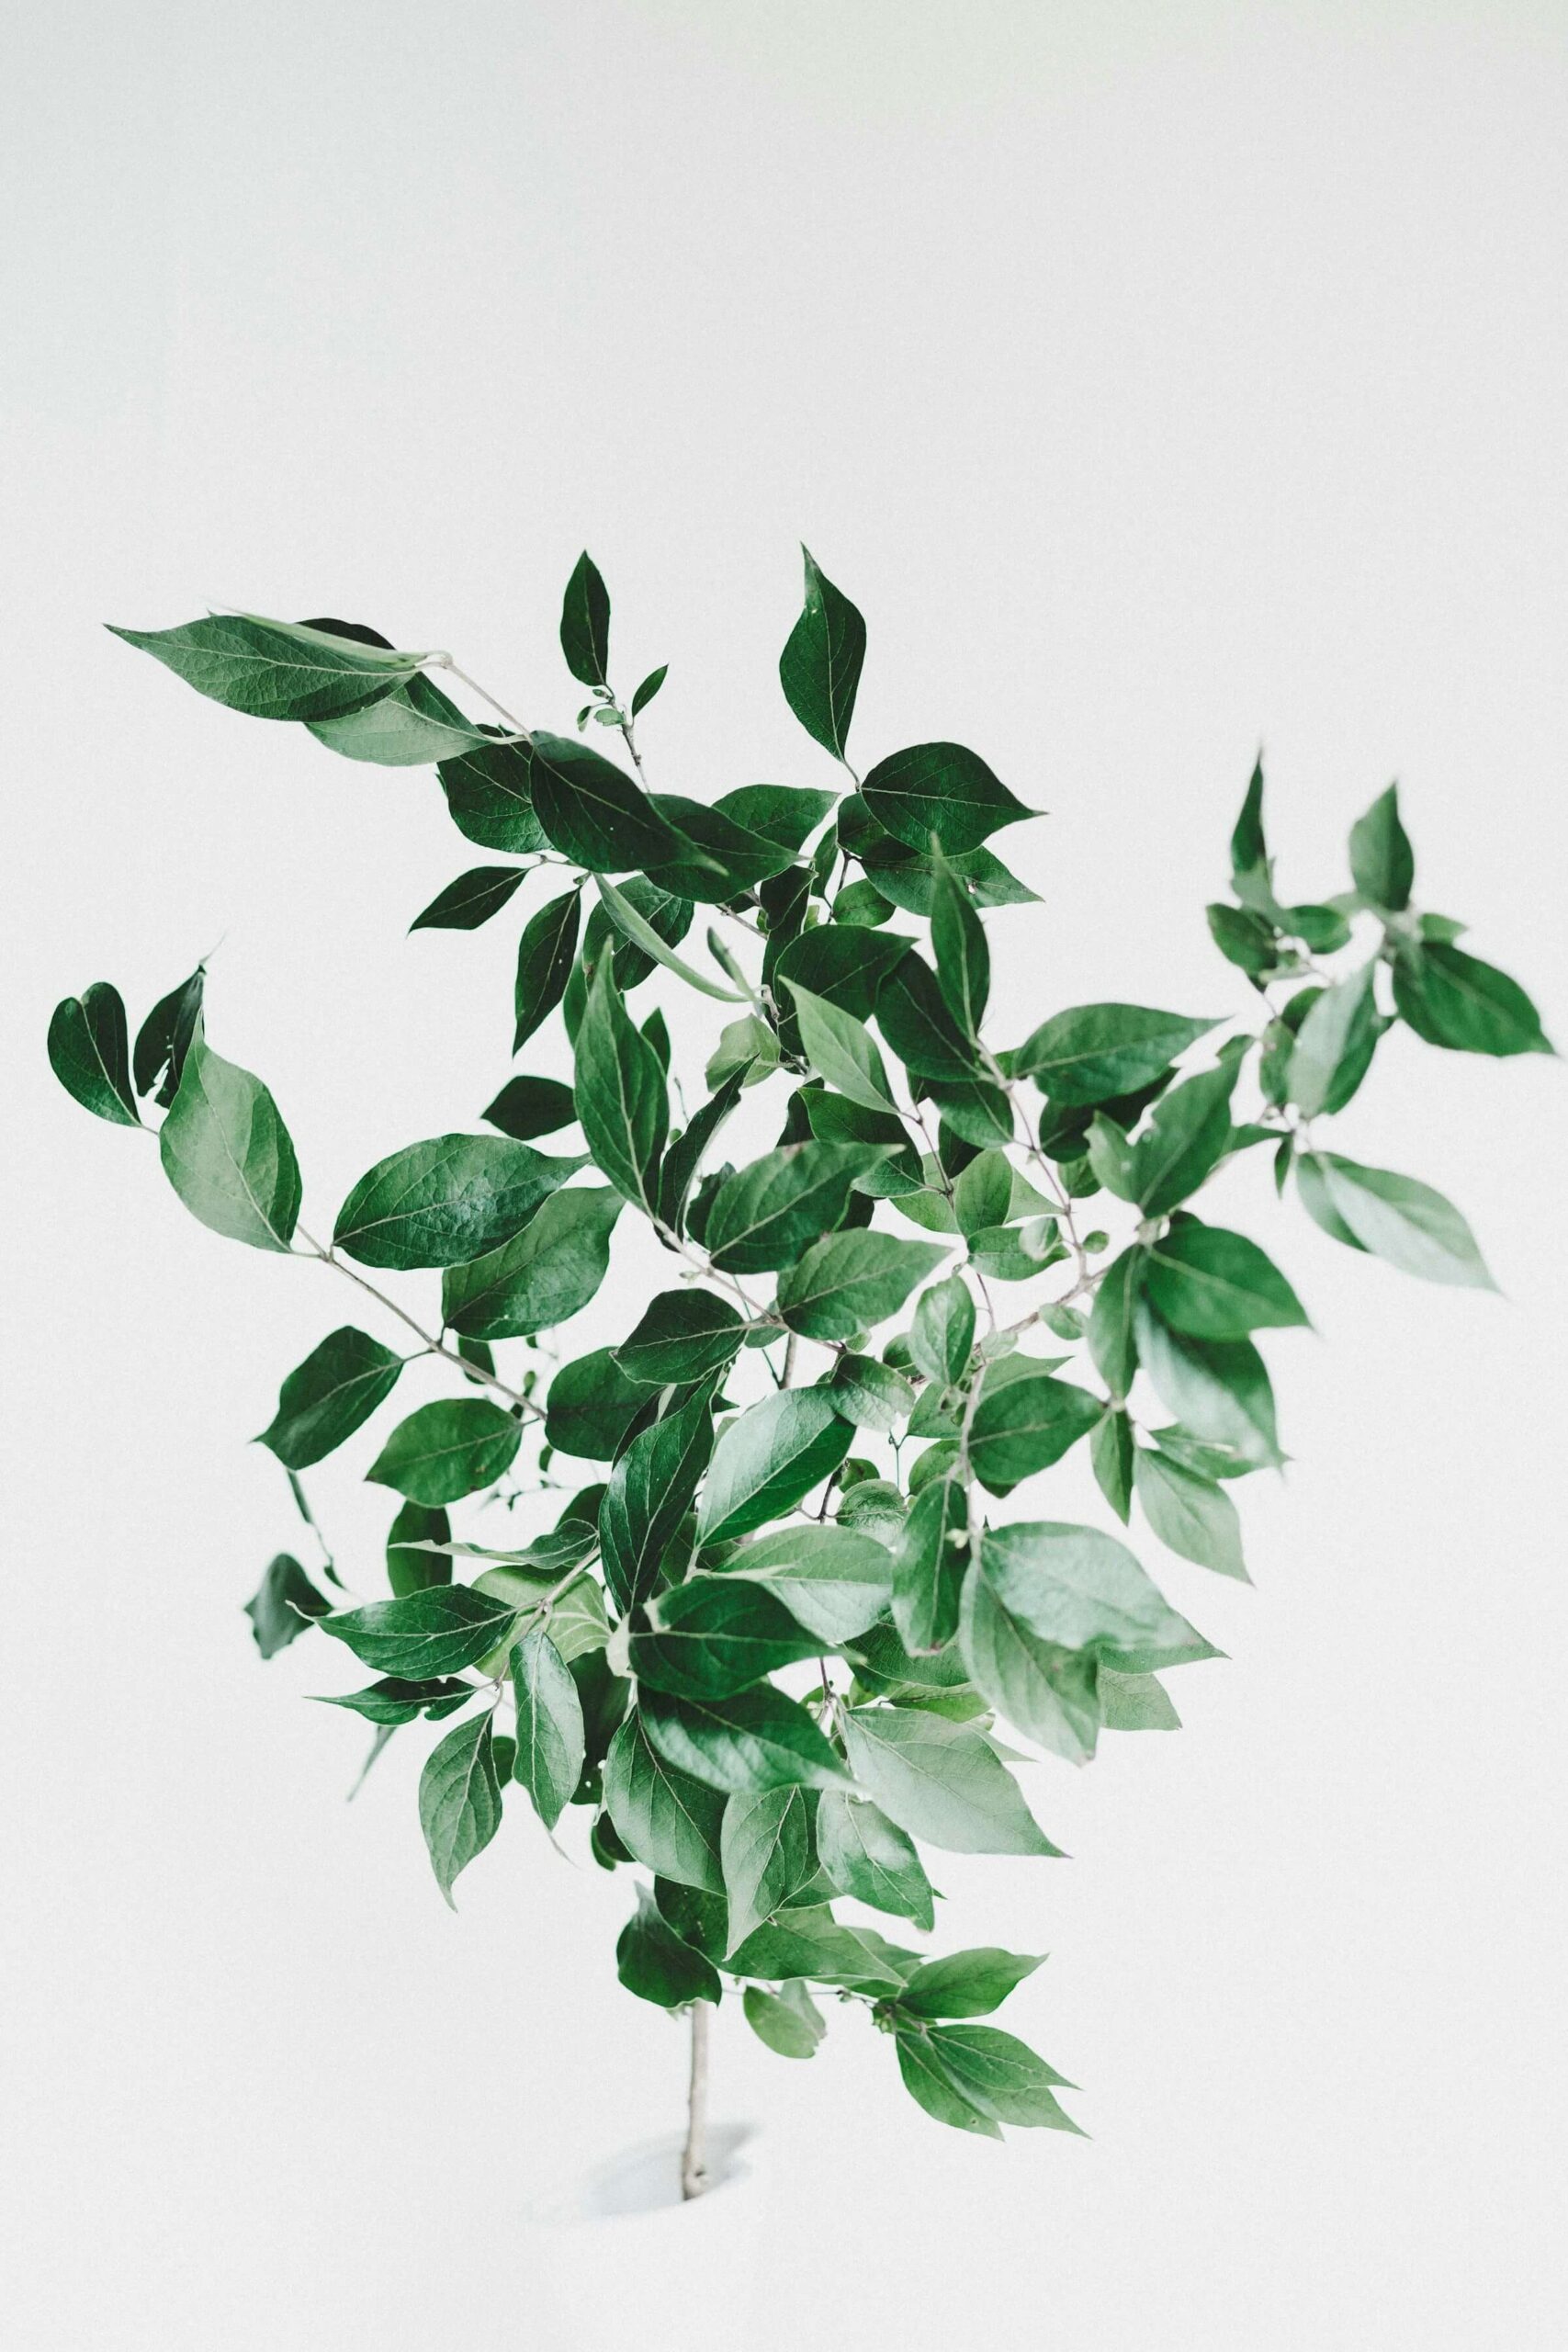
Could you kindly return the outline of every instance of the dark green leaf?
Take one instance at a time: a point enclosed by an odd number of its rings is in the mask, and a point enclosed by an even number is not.
[[[634,1711],[615,1733],[604,1766],[604,1801],[621,1838],[636,1858],[664,1878],[722,1895],[724,1884],[720,1858],[720,1837],[725,1798],[707,1785],[670,1765],[649,1743],[640,1714]]]
[[[968,1508],[966,1488],[959,1478],[935,1477],[918,1495],[893,1546],[893,1615],[900,1638],[910,1653],[937,1650],[951,1640],[958,1626],[960,1595],[968,1564]]]
[[[903,2082],[919,2105],[936,2120],[984,2136],[1000,2139],[1002,2135],[996,2119],[975,2104],[942,2063],[931,2035],[905,2031],[896,2034],[897,2054]]]
[[[724,1576],[757,1583],[781,1599],[796,1621],[819,1643],[832,1648],[866,1632],[885,1611],[891,1597],[893,1565],[889,1551],[871,1535],[843,1526],[803,1524],[795,1522],[744,1545],[721,1564]]]
[[[547,1442],[557,1451],[592,1460],[610,1460],[620,1450],[632,1422],[650,1400],[650,1387],[626,1379],[608,1349],[601,1349],[563,1364],[552,1379],[547,1403]]]
[[[818,1650],[818,1637],[805,1632],[783,1602],[762,1583],[726,1575],[697,1576],[668,1591],[656,1604],[650,1629],[631,1634],[630,1666],[641,1684],[682,1698],[724,1699]]]
[[[1359,1083],[1376,1043],[1379,1023],[1373,987],[1374,963],[1324,989],[1311,1003],[1301,1023],[1290,1052],[1286,1080],[1287,1094],[1307,1118],[1342,1107]]]
[[[451,1542],[450,1521],[446,1510],[405,1501],[395,1516],[387,1539],[386,1560],[389,1581],[393,1594],[399,1597],[439,1584],[450,1584],[453,1577],[451,1556],[423,1546]]]
[[[532,744],[514,741],[487,742],[458,757],[444,759],[436,769],[451,818],[461,833],[479,846],[523,855],[547,848],[548,842],[533,808],[531,785],[534,759]]]
[[[1021,1955],[993,1947],[979,1947],[923,1962],[908,1980],[897,2000],[900,2009],[928,2020],[968,2018],[989,2014],[1042,1963],[1044,1955]]]
[[[511,1653],[511,1672],[516,1709],[516,1749],[513,1776],[526,1788],[545,1827],[552,1830],[581,1780],[586,1752],[583,1715],[576,1683],[556,1645],[541,1626],[525,1631]]]
[[[805,583],[804,607],[789,636],[780,660],[780,680],[790,708],[807,731],[836,758],[843,759],[865,650],[866,629],[861,614],[819,569],[804,547]]]
[[[523,866],[483,866],[470,869],[447,887],[416,916],[410,927],[411,933],[424,927],[470,931],[478,928],[506,905],[527,874]]]
[[[437,1401],[419,1408],[397,1426],[366,1476],[370,1481],[387,1486],[428,1507],[447,1504],[496,1481],[513,1461],[521,1440],[521,1424],[496,1404],[480,1397]]]
[[[659,1754],[678,1770],[727,1792],[752,1792],[789,1785],[827,1789],[849,1778],[844,1765],[804,1707],[767,1684],[723,1699],[690,1701],[648,1690],[642,1695],[638,1710],[649,1741]]]
[[[1391,786],[1350,831],[1349,851],[1352,876],[1360,897],[1371,905],[1390,913],[1400,912],[1408,905],[1414,879],[1414,854],[1398,813],[1396,786]]]
[[[1134,1443],[1129,1418],[1124,1410],[1108,1410],[1090,1433],[1091,1462],[1096,1480],[1104,1498],[1124,1525],[1130,1519],[1133,1473]]]
[[[976,1476],[991,1494],[1003,1495],[1026,1477],[1055,1463],[1095,1425],[1102,1409],[1101,1402],[1083,1389],[1042,1372],[1011,1377],[999,1387],[988,1382],[972,1419],[968,1452]]]
[[[664,1557],[692,1505],[713,1448],[712,1389],[701,1388],[680,1408],[638,1431],[613,1469],[600,1510],[599,1521],[605,1579],[621,1611],[647,1600],[656,1586]]]
[[[976,1050],[961,1033],[946,1005],[935,974],[917,953],[908,950],[881,986],[875,1015],[888,1046],[909,1071],[926,1079],[965,1081],[979,1075]]]
[[[157,1084],[157,1102],[166,1109],[175,1100],[190,1043],[202,1008],[205,985],[205,966],[201,965],[180,986],[161,999],[145,1019],[136,1039],[132,1066],[136,1092],[144,1096]]]
[[[975,851],[998,829],[1036,813],[1017,798],[977,754],[957,743],[937,742],[913,746],[876,763],[860,788],[865,804],[885,831],[919,852],[929,851],[933,835],[946,852],[960,854]]]
[[[1255,978],[1273,972],[1284,952],[1273,924],[1258,913],[1222,902],[1210,903],[1205,910],[1211,933],[1221,953],[1235,966]]]
[[[520,1076],[509,1081],[481,1114],[486,1122],[512,1139],[525,1142],[556,1131],[576,1120],[576,1106],[570,1087],[548,1078]]]
[[[965,1372],[974,1340],[976,1315],[974,1298],[961,1277],[953,1274],[926,1292],[919,1302],[909,1337],[909,1352],[917,1367],[930,1379],[946,1385],[959,1381]]]
[[[616,1945],[617,1973],[623,1985],[637,1996],[671,2010],[682,2007],[699,1999],[718,2005],[723,1994],[717,1973],[705,1957],[680,1938],[663,1919],[647,1888],[637,1887],[637,1912],[623,1930]]]
[[[251,1618],[256,1645],[263,1658],[270,1658],[299,1636],[312,1622],[330,1616],[333,1605],[313,1587],[300,1564],[289,1555],[278,1555],[270,1561],[257,1592],[245,1606],[245,1613]]]
[[[744,1065],[722,1081],[712,1097],[696,1111],[684,1131],[669,1144],[661,1164],[659,1191],[659,1215],[678,1232],[684,1232],[686,1201],[695,1171],[709,1143],[738,1101],[748,1072]]]
[[[897,908],[919,916],[930,917],[934,903],[936,869],[932,857],[879,831],[858,852],[876,889]],[[981,847],[966,853],[946,853],[949,864],[969,888],[977,907],[1038,903],[1038,895],[1021,881],[987,848]]]
[[[1144,1260],[1144,1286],[1162,1318],[1174,1329],[1201,1339],[1226,1340],[1245,1338],[1254,1329],[1305,1326],[1308,1318],[1290,1283],[1258,1246],[1241,1235],[1184,1216],[1150,1245]],[[1108,1383],[1125,1395],[1127,1382],[1116,1383],[1097,1354],[1096,1361]]]
[[[831,791],[809,787],[757,785],[736,787],[720,796],[714,807],[738,826],[773,841],[795,855],[834,807],[835,796]]]
[[[659,1165],[668,1132],[668,1092],[664,1072],[656,1051],[631,1022],[607,966],[600,966],[576,1039],[575,1096],[579,1117],[597,1165],[625,1197],[655,1215]]]
[[[1393,998],[1399,1013],[1422,1039],[1436,1046],[1500,1057],[1553,1051],[1531,999],[1507,975],[1446,942],[1417,943],[1393,964]]]
[[[721,1833],[721,1855],[728,1909],[729,1945],[738,1948],[807,1883],[816,1866],[807,1795],[798,1785],[730,1795],[726,1806]]]
[[[465,1680],[444,1677],[423,1680],[410,1680],[395,1678],[386,1678],[358,1692],[320,1699],[316,1702],[349,1709],[372,1723],[396,1728],[427,1714],[430,1721],[439,1721],[474,1698],[476,1686]]]
[[[442,1284],[443,1323],[453,1331],[486,1340],[529,1335],[557,1327],[585,1306],[597,1292],[608,1269],[611,1235],[623,1204],[618,1193],[607,1188],[573,1188],[552,1194],[521,1232],[486,1255],[446,1269]]]
[[[657,1295],[626,1340],[613,1351],[617,1364],[629,1379],[650,1385],[692,1382],[728,1366],[734,1359],[749,1329],[734,1306],[711,1292],[698,1288],[680,1288]]]
[[[335,1220],[334,1246],[363,1264],[400,1270],[458,1265],[491,1251],[522,1230],[550,1193],[584,1164],[582,1158],[552,1158],[507,1138],[450,1134],[407,1147],[377,1163],[354,1187]]]
[[[866,1229],[830,1235],[810,1247],[780,1279],[777,1306],[790,1328],[822,1340],[842,1340],[871,1329],[897,1312],[909,1294],[947,1254],[940,1245],[906,1240],[877,1231]]]
[[[783,1391],[748,1408],[725,1428],[717,1442],[699,1505],[698,1539],[705,1544],[744,1534],[792,1509],[809,1490],[835,1470],[848,1451],[852,1432],[834,1410],[829,1391],[819,1389]]]
[[[197,1219],[222,1235],[270,1250],[287,1251],[294,1230],[301,1198],[300,1178],[292,1143],[268,1090],[252,1074],[222,1059],[207,1046],[199,1019],[191,1038],[177,1093],[159,1133],[161,1161],[173,1187]]]
[[[1065,2080],[1020,2041],[998,2029],[971,2025],[934,2027],[928,2036],[926,2048],[953,2085],[985,2113],[1010,2125],[1055,2129],[1084,2136],[1054,2097],[1054,2086],[1062,2086]]]
[[[776,1148],[728,1178],[716,1193],[705,1230],[705,1244],[716,1266],[728,1272],[747,1273],[776,1270],[790,1265],[807,1243],[840,1223],[853,1177],[865,1161],[863,1147],[812,1142]]]
[[[720,808],[680,796],[654,795],[651,805],[677,836],[677,848],[661,862],[649,862],[648,877],[664,892],[719,905],[746,893],[790,865],[793,853],[771,837],[751,831]]]
[[[1230,1103],[1238,1074],[1238,1064],[1231,1059],[1179,1083],[1162,1097],[1153,1113],[1149,1130],[1134,1147],[1131,1169],[1134,1195],[1146,1217],[1163,1216],[1195,1192],[1224,1154],[1231,1132]]]
[[[630,715],[635,719],[658,694],[668,674],[668,664],[660,666],[645,677],[634,693],[630,707]]]
[[[547,732],[535,732],[530,786],[534,812],[551,844],[574,864],[597,874],[644,871],[677,855],[681,840],[641,789],[624,771],[581,742]]]
[[[276,1415],[259,1439],[288,1467],[299,1471],[321,1459],[360,1427],[390,1392],[402,1368],[402,1358],[355,1328],[344,1326],[330,1335],[283,1381]]]
[[[852,1770],[885,1813],[908,1834],[946,1850],[1054,1856],[1059,1853],[1034,1823],[1015,1781],[983,1735],[921,1708],[874,1707],[852,1709],[844,1721],[847,1749]]]
[[[530,918],[520,938],[514,986],[514,1030],[513,1050],[516,1053],[562,1000],[576,954],[581,917],[581,897],[572,889],[547,902]]]
[[[54,1073],[69,1093],[84,1107],[113,1124],[141,1125],[132,1092],[127,1019],[123,1001],[111,983],[90,984],[80,998],[66,998],[55,1009],[48,1031],[48,1054]]]
[[[1231,838],[1230,850],[1233,885],[1236,896],[1246,904],[1268,915],[1274,908],[1270,862],[1268,855],[1262,816],[1264,780],[1260,758],[1255,765],[1242,808]]]
[[[1046,1020],[1010,1058],[1016,1075],[1032,1076],[1055,1105],[1093,1104],[1135,1091],[1157,1080],[1179,1055],[1217,1023],[1212,1019],[1195,1019],[1120,1003],[1073,1008]]]
[[[836,1922],[828,1905],[793,1905],[770,1925],[754,1930],[733,1952],[728,1964],[736,1973],[778,1979],[813,1979],[886,1996],[900,1988],[903,1976],[891,1956],[895,1951],[874,1930],[851,1928]]]
[[[154,656],[204,695],[246,714],[274,719],[302,720],[324,718],[374,701],[416,673],[423,656],[360,644],[310,628],[237,615],[212,615],[173,629],[146,632],[111,627],[111,633]]]
[[[787,940],[767,975],[779,989],[800,987],[864,1020],[872,1014],[883,979],[911,948],[907,934],[868,931],[863,927],[829,922]]]
[[[977,1039],[988,999],[990,974],[989,951],[983,924],[972,903],[967,888],[945,858],[938,854],[931,921],[938,978],[945,1001],[960,1030],[966,1037]]]
[[[607,685],[608,643],[611,606],[603,577],[585,550],[577,561],[565,593],[559,632],[561,646],[570,671],[582,684]]]
[[[853,1426],[888,1434],[908,1415],[915,1402],[914,1394],[905,1380],[886,1364],[863,1354],[845,1352],[838,1358],[829,1384],[835,1409]]]
[[[508,1635],[518,1613],[510,1601],[467,1586],[438,1586],[327,1617],[323,1629],[343,1642],[366,1664],[383,1673],[411,1679],[423,1679],[457,1673],[474,1665]]]
[[[420,1818],[436,1880],[448,1905],[453,1907],[452,1887],[460,1872],[492,1839],[501,1823],[502,1799],[494,1756],[491,1717],[487,1712],[454,1727],[429,1756],[422,1773],[419,1794]]]

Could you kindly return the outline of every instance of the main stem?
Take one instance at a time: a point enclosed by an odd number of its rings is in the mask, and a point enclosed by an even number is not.
[[[693,2002],[690,2008],[690,2060],[687,2131],[682,2156],[681,2185],[682,2199],[689,2200],[703,2194],[708,2185],[705,2160],[708,2065],[709,2004],[700,1999]]]

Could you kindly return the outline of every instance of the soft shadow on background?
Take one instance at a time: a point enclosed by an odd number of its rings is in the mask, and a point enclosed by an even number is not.
[[[295,1539],[276,1464],[245,1444],[344,1300],[319,1270],[268,1261],[203,1231],[164,1187],[146,1146],[85,1119],[54,1086],[42,1056],[50,1008],[100,976],[142,1010],[220,939],[209,999],[213,1042],[272,1085],[299,1148],[311,1223],[394,1143],[471,1123],[507,1071],[514,922],[474,936],[402,935],[435,889],[475,860],[427,774],[336,762],[302,734],[205,706],[101,632],[167,625],[211,602],[371,621],[400,642],[440,644],[542,724],[569,724],[575,700],[554,640],[561,584],[585,540],[608,577],[628,678],[669,662],[644,731],[660,782],[710,797],[742,781],[824,782],[823,760],[789,718],[773,674],[797,602],[802,537],[867,615],[871,645],[856,732],[871,754],[936,735],[968,741],[1051,816],[1014,838],[1044,906],[1000,915],[996,1002],[1036,1013],[1098,996],[1224,1012],[1246,998],[1202,917],[1226,877],[1224,842],[1259,740],[1291,896],[1342,888],[1348,822],[1397,775],[1427,904],[1461,917],[1568,1031],[1562,943],[1568,31],[1561,8],[531,0],[531,6],[61,6],[14,36],[6,161],[6,2224],[14,2340],[28,2352],[399,2352],[529,2342],[528,2298],[511,2253],[523,2200],[557,2173],[670,2128],[681,2096],[682,2038],[614,1981],[626,1880],[561,1866],[519,1807],[451,1917],[432,1884],[413,1809],[419,1743],[396,1744],[351,1809],[359,1734],[298,1694],[344,1685],[305,1645],[256,1664],[239,1607],[271,1551]],[[1293,1457],[1284,1481],[1252,1483],[1256,1591],[1151,1555],[1176,1603],[1232,1654],[1192,1671],[1179,1738],[1120,1742],[1082,1778],[1048,1762],[1031,1784],[1070,1864],[954,1860],[946,1940],[1051,1949],[1019,2030],[1083,2086],[1091,2143],[946,2135],[908,2106],[876,2035],[838,2014],[809,2067],[773,2059],[727,2008],[716,2030],[716,2112],[765,2117],[776,2217],[764,2233],[768,2315],[746,2352],[840,2330],[866,2343],[1546,2351],[1562,2335],[1562,1080],[1540,1060],[1499,1065],[1397,1042],[1339,1128],[1346,1149],[1437,1182],[1472,1216],[1506,1297],[1442,1292],[1352,1257],[1269,1203],[1265,1170],[1226,1178],[1226,1210],[1268,1240],[1314,1314],[1269,1350]],[[344,1556],[375,1560],[386,1498],[361,1485],[368,1431],[316,1483]],[[1100,1515],[1084,1478],[1055,1477],[1048,1510]],[[682,2343],[678,2307],[640,2313],[641,2342]]]

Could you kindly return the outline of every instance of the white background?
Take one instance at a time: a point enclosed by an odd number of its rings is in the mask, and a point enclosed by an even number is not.
[[[831,781],[789,717],[773,665],[797,603],[802,537],[868,618],[871,645],[857,726],[866,756],[937,734],[971,741],[1051,817],[1010,839],[1045,904],[994,922],[1001,1028],[1103,995],[1225,1012],[1246,1002],[1201,912],[1260,737],[1288,893],[1342,888],[1349,822],[1397,774],[1427,904],[1466,920],[1567,1025],[1562,951],[1568,25],[1559,0],[1329,7],[706,0],[55,7],[13,31],[6,146],[6,1929],[11,2339],[23,2352],[400,2352],[550,2342],[515,2251],[524,2198],[542,2181],[675,2120],[680,2035],[614,1982],[626,1879],[562,1867],[520,1809],[446,1911],[412,1812],[419,1734],[394,1746],[360,1800],[358,1726],[298,1694],[344,1686],[323,1643],[262,1668],[238,1609],[273,1549],[298,1540],[282,1481],[247,1439],[270,1415],[277,1380],[332,1324],[356,1311],[321,1272],[224,1244],[193,1224],[140,1139],[87,1120],[52,1085],[41,1052],[51,1006],[98,976],[135,1017],[220,937],[210,1033],[274,1088],[299,1147],[309,1223],[382,1152],[468,1124],[506,1072],[514,921],[475,935],[402,935],[413,910],[477,855],[452,831],[433,778],[334,761],[303,734],[204,705],[97,626],[164,627],[214,602],[372,620],[399,642],[449,647],[541,724],[570,724],[556,639],[559,588],[585,539],[615,596],[616,669],[671,663],[645,733],[659,781],[705,797],[745,780]],[[765,2233],[766,2321],[737,2323],[739,2345],[1539,2347],[1561,2342],[1563,1091],[1560,1069],[1436,1054],[1402,1034],[1340,1126],[1354,1155],[1434,1179],[1472,1215],[1506,1297],[1440,1291],[1338,1250],[1241,1171],[1230,1208],[1277,1250],[1322,1335],[1269,1349],[1293,1460],[1247,1491],[1256,1590],[1155,1562],[1232,1661],[1176,1677],[1179,1737],[1114,1742],[1089,1773],[1043,1765],[1036,1806],[1070,1864],[954,1861],[943,1939],[1051,1949],[1006,2020],[1082,2085],[1086,2143],[1016,2133],[1004,2149],[942,2132],[907,2102],[889,2050],[847,2013],[810,2068],[772,2058],[727,2007],[716,2034],[719,2112],[764,2116],[780,2188]],[[323,1520],[371,1586],[387,1500],[360,1484],[368,1433],[315,1481]],[[680,2301],[649,2292],[639,2340],[685,2343]]]

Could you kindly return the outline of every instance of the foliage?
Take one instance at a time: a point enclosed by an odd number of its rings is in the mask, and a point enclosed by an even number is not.
[[[931,1932],[931,1850],[1055,1856],[1017,1775],[1014,1739],[1081,1765],[1108,1733],[1177,1726],[1163,1673],[1217,1655],[1116,1534],[997,1509],[1081,1444],[1113,1519],[1219,1575],[1246,1577],[1234,1483],[1282,1461],[1269,1373],[1257,1341],[1307,1324],[1292,1283],[1207,1202],[1239,1153],[1269,1148],[1279,1184],[1337,1242],[1435,1282],[1490,1284],[1465,1219],[1427,1184],[1331,1149],[1319,1125],[1350,1104],[1390,1031],[1493,1057],[1551,1050],[1518,985],[1456,944],[1461,926],[1414,905],[1415,861],[1392,786],[1352,831],[1348,890],[1299,905],[1278,897],[1256,770],[1231,842],[1231,897],[1207,910],[1213,940],[1252,992],[1252,1023],[1109,1001],[1004,1017],[1010,1043],[987,1037],[991,956],[981,910],[1032,899],[988,843],[1032,811],[975,752],[943,741],[892,750],[859,776],[847,752],[867,639],[863,616],[812,560],[779,669],[794,716],[842,772],[839,787],[746,786],[708,805],[649,790],[635,725],[667,677],[658,667],[624,700],[611,684],[609,593],[586,554],[566,590],[561,649],[588,695],[571,736],[468,718],[435,681],[454,665],[352,624],[224,616],[124,638],[236,711],[303,724],[339,754],[382,765],[433,763],[458,831],[507,861],[471,868],[432,899],[412,927],[473,930],[543,884],[519,931],[514,1051],[559,1017],[576,1080],[513,1074],[481,1114],[493,1130],[412,1141],[354,1184],[324,1247],[306,1233],[294,1143],[268,1088],[207,1044],[204,967],[158,1000],[131,1046],[120,993],[99,981],[57,1008],[48,1051],[65,1089],[106,1122],[155,1130],[173,1188],[218,1233],[347,1273],[406,1353],[351,1324],[333,1329],[286,1378],[263,1437],[314,1528],[299,1477],[383,1411],[416,1354],[453,1384],[385,1428],[366,1475],[393,1493],[383,1597],[354,1601],[337,1569],[276,1555],[247,1610],[265,1658],[315,1630],[376,1678],[329,1699],[376,1725],[376,1754],[400,1726],[434,1725],[418,1812],[441,1893],[494,1839],[519,1787],[547,1834],[577,1809],[598,1863],[647,1873],[615,1956],[623,1984],[667,2009],[742,1990],[745,2018],[779,2055],[808,2059],[824,2035],[820,1995],[868,2010],[915,2101],[947,2125],[994,2137],[1005,2123],[1076,2131],[1055,2096],[1064,2079],[987,2018],[1038,1961],[987,1948],[929,1958],[839,1905]],[[542,1346],[602,1291],[621,1229],[640,1223],[665,1252],[656,1294],[624,1304],[615,1344],[555,1360]],[[724,1007],[696,1108],[676,1082],[667,1024],[642,996],[658,976]],[[541,1522],[565,1484],[558,1519],[506,1549],[453,1537],[450,1508],[531,1498]],[[773,1146],[732,1167],[719,1136],[744,1091],[781,1098]],[[431,1328],[360,1270],[423,1280]]]

